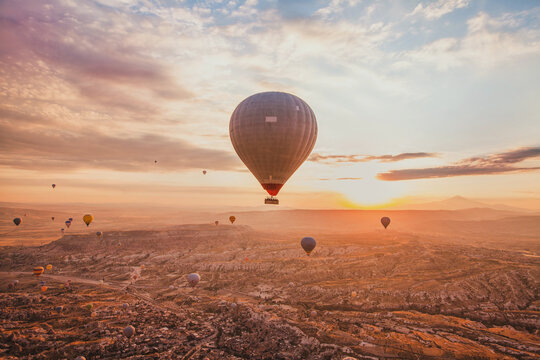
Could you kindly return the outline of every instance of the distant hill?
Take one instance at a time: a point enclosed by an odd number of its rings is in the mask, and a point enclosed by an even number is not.
[[[455,196],[450,198],[443,200],[417,204],[412,204],[396,207],[393,209],[424,210],[457,210],[477,208],[493,209],[498,210],[518,212],[531,212],[531,210],[500,204],[489,204],[459,196]]]

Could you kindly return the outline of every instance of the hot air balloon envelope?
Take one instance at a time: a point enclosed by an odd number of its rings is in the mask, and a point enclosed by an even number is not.
[[[314,238],[310,237],[304,237],[301,241],[301,245],[304,250],[309,256],[311,252],[312,252],[316,245],[316,242]]]
[[[40,266],[38,267],[34,267],[33,271],[33,275],[38,276],[39,276],[44,272],[44,268]]]
[[[15,218],[14,217],[13,221],[17,227],[18,226],[20,225],[22,221],[21,218],[17,218],[19,217]]]
[[[199,283],[200,279],[200,278],[199,274],[195,273],[190,273],[187,277],[188,282],[190,285],[190,286],[194,287]]]
[[[230,119],[229,132],[232,144],[239,157],[271,196],[276,196],[284,184],[307,158],[311,152],[315,144],[317,136],[317,123],[314,113],[306,102],[294,95],[281,92],[265,92],[253,95],[242,101],[235,109]]]
[[[235,221],[236,219],[236,217],[235,216],[230,216],[229,219],[232,225]]]
[[[91,222],[92,222],[94,218],[93,219],[93,215],[89,214],[87,214],[83,216],[83,220],[88,227]]]
[[[387,228],[391,221],[389,217],[382,217],[381,220],[381,222],[385,229]]]
[[[47,270],[52,270],[53,267],[52,264],[48,264],[46,267]]]
[[[129,325],[130,326],[125,327],[123,331],[123,334],[127,337],[129,338],[135,334],[135,328],[133,326]]]

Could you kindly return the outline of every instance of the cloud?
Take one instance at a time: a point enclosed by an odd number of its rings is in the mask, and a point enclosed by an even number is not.
[[[470,0],[440,0],[435,2],[429,3],[426,5],[420,3],[416,6],[414,10],[410,15],[420,15],[424,17],[429,20],[439,19],[441,17],[447,14],[452,12],[457,9],[466,7],[470,4]]]
[[[61,170],[66,171],[89,168],[122,171],[178,171],[188,169],[199,169],[203,168],[221,170],[235,170],[242,167],[239,160],[230,152],[196,146],[184,140],[161,135],[149,134],[130,135],[125,137],[108,135],[91,129],[84,132],[78,133],[67,131],[52,131],[44,127],[25,129],[21,129],[13,125],[3,124],[3,130],[0,134],[0,165],[20,169],[43,170]],[[154,166],[154,160],[158,160],[158,164]]]
[[[465,159],[453,165],[430,168],[392,170],[388,172],[378,174],[377,179],[385,181],[393,181],[450,177],[472,175],[488,175],[518,172],[534,171],[540,169],[540,167],[515,167],[510,165],[522,162],[526,160],[540,157],[540,147],[526,147],[492,155],[485,157],[476,157]]]
[[[494,18],[483,12],[479,13],[467,21],[467,34],[462,37],[445,37],[439,38],[419,48],[403,52],[400,56],[400,66],[409,67],[419,63],[432,65],[439,70],[446,70],[467,65],[473,65],[485,71],[499,65],[521,58],[536,57],[540,56],[540,29],[523,27],[528,21],[537,21],[539,13],[533,11],[527,14],[520,13],[514,14],[505,14],[499,18]]]
[[[317,153],[313,153],[308,160],[310,161],[329,164],[334,163],[353,163],[374,161],[383,162],[395,162],[410,159],[431,157],[435,157],[438,155],[435,153],[419,152],[413,153],[403,153],[396,155],[381,155],[377,156],[373,155],[363,155],[359,154],[349,155],[322,155]]]

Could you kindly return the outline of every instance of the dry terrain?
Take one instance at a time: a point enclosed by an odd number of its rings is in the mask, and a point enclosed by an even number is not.
[[[31,211],[36,221],[26,221],[27,228],[15,229],[22,234],[32,234],[43,246],[21,246],[17,240],[0,249],[0,359],[74,359],[79,355],[91,359],[342,359],[348,356],[358,359],[398,358],[413,359],[531,359],[540,358],[540,217],[477,209],[465,211],[391,211],[392,225],[384,231],[378,222],[382,212],[282,211],[237,213],[235,225],[225,225],[226,214],[214,214],[208,223],[219,217],[221,224],[168,225],[142,218],[138,230],[134,220],[126,231],[118,222],[103,223],[104,237],[97,238],[95,223],[87,229],[79,224],[77,230],[51,242],[38,237],[39,225],[51,215],[44,211]],[[314,236],[319,244],[308,258],[298,244],[302,236]],[[185,276],[192,272],[200,273],[201,281],[194,289],[188,286]],[[54,265],[38,279],[31,274],[32,267]],[[128,325],[134,326],[137,334],[128,340],[121,332]],[[5,221],[0,231],[13,231]],[[46,281],[47,291],[40,291],[40,281]],[[15,280],[20,280],[16,287],[7,287]],[[54,308],[64,306],[60,313]]]

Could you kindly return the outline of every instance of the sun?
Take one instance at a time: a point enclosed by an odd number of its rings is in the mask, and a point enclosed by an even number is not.
[[[378,208],[396,204],[400,202],[400,199],[407,195],[406,186],[402,183],[381,181],[374,178],[367,178],[360,181],[344,181],[340,184],[339,191],[344,197],[342,206],[354,208]]]

